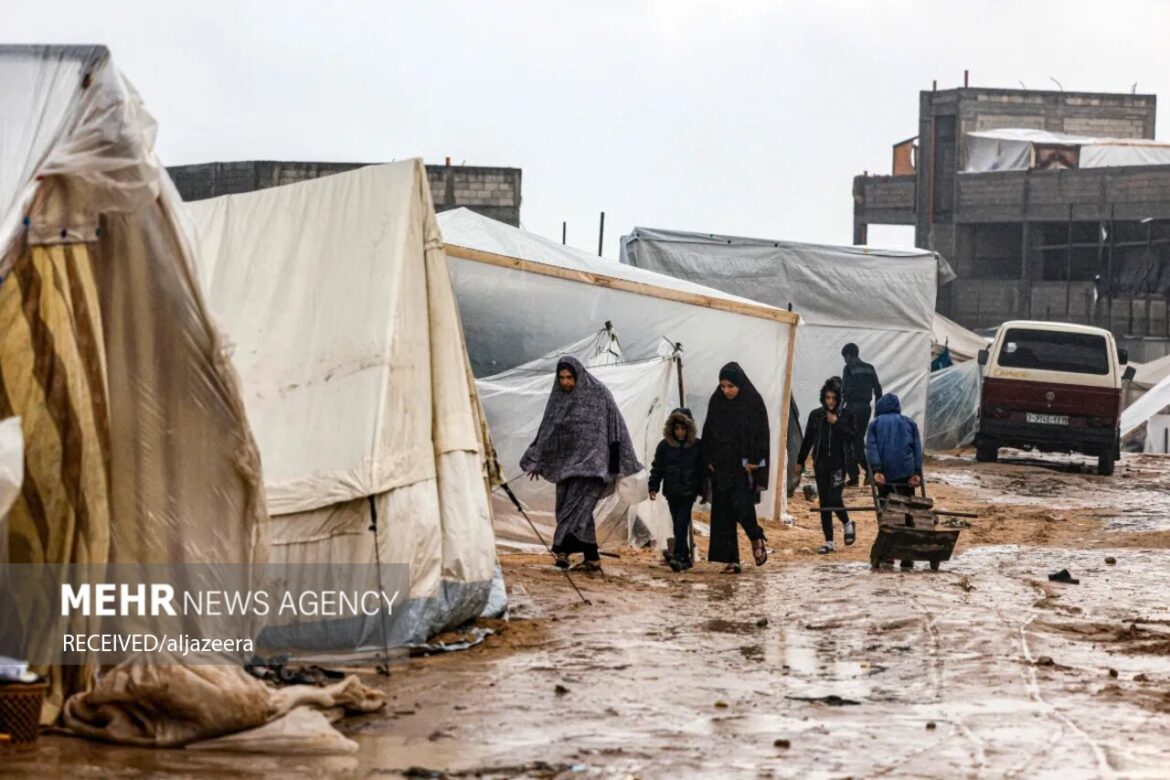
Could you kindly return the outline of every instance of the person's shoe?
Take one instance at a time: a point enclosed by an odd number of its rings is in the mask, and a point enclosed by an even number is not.
[[[556,553],[554,561],[554,566],[563,569],[568,569],[570,566],[569,556],[564,553]]]
[[[835,548],[833,541],[828,541],[821,547],[816,552],[821,555],[833,553]]]
[[[673,572],[679,572],[683,570],[684,566],[680,560],[673,557],[669,559],[669,566]]]
[[[855,521],[849,521],[844,524],[844,541],[846,546],[850,546],[854,544],[856,536]]]
[[[767,561],[768,557],[766,546],[764,538],[756,538],[752,543],[754,561],[756,566],[762,566]]]
[[[741,565],[737,563],[732,563],[725,566],[721,573],[728,574],[740,574],[742,570]]]
[[[584,560],[580,563],[572,567],[572,571],[580,571],[588,573],[599,573],[603,571],[599,561]]]
[[[682,568],[684,571],[693,568],[694,564],[691,559],[687,559],[682,562]]]
[[[902,560],[900,563],[900,568],[904,571],[908,571],[914,569],[914,562],[911,560]]]

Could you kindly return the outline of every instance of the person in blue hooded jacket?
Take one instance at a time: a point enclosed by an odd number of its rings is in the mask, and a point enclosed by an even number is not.
[[[866,454],[880,498],[885,498],[891,494],[910,495],[922,484],[923,468],[923,451],[922,442],[917,425],[913,419],[901,414],[900,400],[896,394],[889,393],[882,396],[876,404],[874,420],[870,423],[866,436]],[[904,569],[913,568],[913,561],[903,560],[900,565]]]
[[[876,404],[874,421],[869,425],[866,437],[866,455],[881,497],[887,497],[891,492],[911,496],[916,488],[921,485],[923,470],[923,450],[921,437],[917,425],[913,419],[901,414],[900,400],[896,394],[889,393],[882,396]]]

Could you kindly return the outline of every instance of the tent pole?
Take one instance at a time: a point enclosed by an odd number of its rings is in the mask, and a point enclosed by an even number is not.
[[[679,408],[686,408],[685,386],[683,372],[683,364],[681,355],[682,351],[682,346],[680,342],[675,342],[675,352],[674,361],[676,366],[679,400]]]
[[[379,591],[384,599],[385,595],[382,577],[382,566],[380,558],[380,549],[378,527],[378,517],[376,505],[376,497],[372,493],[368,497],[371,519],[369,529],[373,535],[373,539]],[[386,625],[386,610],[382,607],[379,611],[380,616],[382,647],[383,651],[382,664],[375,670],[381,675],[390,676],[388,644]]]
[[[775,492],[774,507],[774,518],[778,522],[782,519],[784,502],[787,492],[787,474],[788,470],[787,455],[787,443],[791,403],[792,381],[792,371],[794,360],[796,329],[796,323],[790,323],[789,328],[784,384],[782,392],[779,430],[780,434],[778,457],[777,479],[773,488]]]

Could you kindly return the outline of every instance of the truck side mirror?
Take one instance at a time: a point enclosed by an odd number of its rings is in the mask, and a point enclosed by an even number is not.
[[[985,349],[981,349],[978,353],[977,358],[978,364],[981,366],[986,366],[989,360],[989,350]]]
[[[1132,381],[1136,375],[1136,369],[1132,366],[1128,366],[1123,373],[1122,377],[1123,381],[1128,382]]]
[[[1128,354],[1128,350],[1124,348],[1118,348],[1118,357],[1120,365],[1127,365],[1129,359]]]

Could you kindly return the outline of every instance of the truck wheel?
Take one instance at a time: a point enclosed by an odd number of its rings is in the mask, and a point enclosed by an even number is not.
[[[976,458],[977,462],[985,463],[996,462],[998,458],[998,448],[991,446],[978,446],[976,450]]]
[[[1115,459],[1111,453],[1101,454],[1098,459],[1097,473],[1102,476],[1109,476],[1113,475],[1115,466]]]

